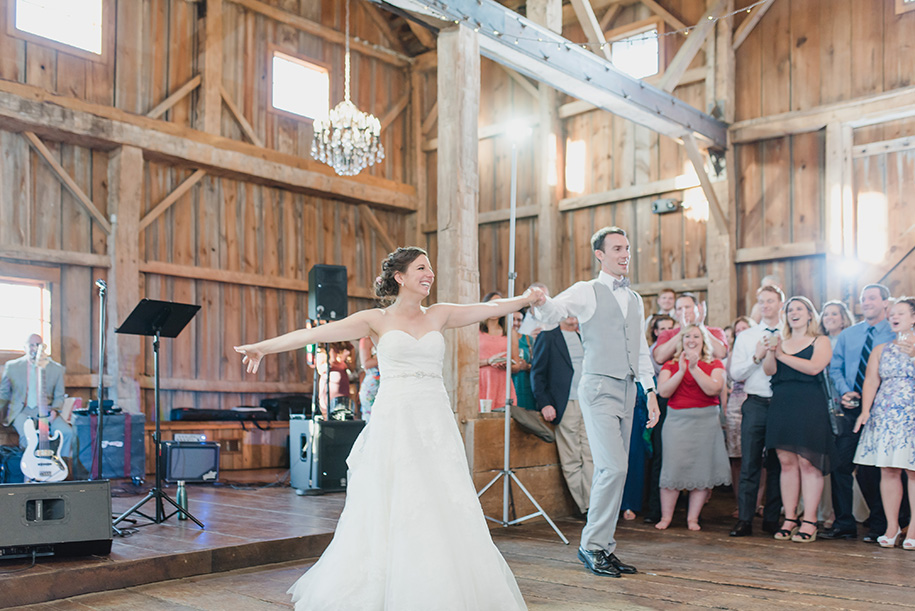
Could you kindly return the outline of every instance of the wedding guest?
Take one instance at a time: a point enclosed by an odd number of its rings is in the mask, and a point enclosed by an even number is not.
[[[367,422],[370,418],[372,405],[379,386],[380,376],[375,345],[370,337],[364,337],[359,340],[359,356],[363,374],[359,387],[360,409],[361,419]]]
[[[725,439],[731,468],[732,484],[735,499],[739,504],[739,481],[742,451],[740,442],[742,415],[742,406],[747,396],[744,386],[745,382],[735,380],[730,376],[731,364],[731,354],[728,355],[726,367],[731,385],[725,408]],[[734,341],[743,331],[757,325],[750,317],[742,316],[734,320],[731,326],[734,333]]]
[[[665,315],[672,316],[675,312],[676,292],[670,288],[663,288],[658,294],[656,298],[656,305],[655,312],[646,319],[646,323],[648,323],[651,317],[657,315]]]
[[[832,354],[831,344],[826,337],[819,334],[817,314],[813,305],[806,297],[794,296],[787,301],[783,309],[784,328],[773,350],[769,350],[763,360],[764,373],[771,376],[772,396],[769,407],[766,431],[766,450],[775,450],[781,466],[780,489],[786,520],[774,535],[775,539],[804,543],[814,541],[817,534],[817,510],[822,492],[824,475],[829,473],[836,459],[835,439],[830,425],[827,400],[820,374],[829,364]],[[798,520],[798,503],[802,493],[804,509],[803,518]]]
[[[479,344],[479,360],[480,372],[479,376],[480,400],[490,400],[492,409],[500,409],[504,407],[506,399],[506,371],[507,333],[505,316],[486,319],[480,323]],[[482,302],[486,303],[494,299],[501,299],[501,295],[497,292],[491,292],[484,296]],[[511,400],[516,404],[517,398],[513,383],[510,389]],[[513,366],[517,363],[517,355],[513,355]]]
[[[661,514],[660,491],[659,482],[662,463],[662,439],[663,423],[666,416],[667,399],[657,395],[657,401],[660,412],[658,424],[650,430],[650,438],[648,442],[650,449],[650,459],[646,468],[648,472],[647,508],[644,523],[656,523],[660,520]],[[651,317],[647,325],[646,334],[647,343],[651,347],[649,351],[650,361],[653,367],[655,382],[663,364],[659,363],[654,359],[653,350],[657,343],[659,334],[664,331],[674,329],[676,325],[674,318],[665,314],[656,314]]]
[[[687,522],[689,530],[700,530],[699,519],[701,510],[715,486],[730,483],[727,455],[720,429],[718,415],[718,396],[725,381],[724,366],[721,361],[712,357],[711,343],[706,330],[692,323],[682,330],[675,357],[664,365],[658,379],[658,393],[668,399],[668,412],[663,433],[663,456],[660,480],[661,519],[654,527],[664,530],[670,525],[680,490],[689,490]]]
[[[318,403],[324,416],[328,418],[328,398],[332,407],[336,399],[342,398],[350,399],[350,387],[349,372],[352,365],[352,354],[355,346],[350,342],[335,342],[328,345],[327,353],[322,347],[315,356],[315,363],[319,377]],[[328,372],[328,354],[330,363]]]
[[[782,291],[780,278],[776,275],[768,275],[763,277],[760,283],[760,288],[767,286],[778,288],[781,292]],[[749,316],[755,323],[760,323],[762,319],[762,315],[758,303],[754,303]]]
[[[521,311],[513,313],[513,335],[518,338],[513,359],[517,362],[513,370],[512,379],[517,398],[517,405],[529,410],[536,410],[537,408],[532,390],[530,373],[532,361],[534,338],[529,335],[524,335],[520,333],[522,322],[527,312],[526,308]]]
[[[875,347],[869,358],[862,391],[862,411],[855,424],[854,432],[862,431],[854,461],[858,464],[879,467],[881,474],[880,487],[883,507],[888,529],[876,540],[882,547],[894,547],[902,533],[900,525],[900,507],[903,503],[904,491],[900,473],[906,472],[910,515],[915,515],[915,425],[915,365],[913,361],[915,338],[915,297],[901,297],[891,309],[890,324],[897,337],[895,341]],[[915,550],[915,521],[910,520],[902,545],[905,550]]]
[[[837,300],[832,300],[824,303],[820,316],[819,332],[828,337],[832,346],[835,347],[839,334],[847,328],[851,327],[854,323],[853,317],[847,306],[844,302]]]
[[[707,313],[704,304],[700,304],[696,295],[692,293],[681,293],[676,300],[676,307],[675,318],[680,327],[679,330],[668,330],[660,333],[656,345],[652,350],[652,354],[657,362],[664,363],[670,360],[676,351],[680,341],[680,336],[686,327],[692,324],[696,324],[708,331],[712,349],[712,356],[719,359],[726,358],[728,351],[727,340],[722,329],[715,327],[705,327],[704,320]]]

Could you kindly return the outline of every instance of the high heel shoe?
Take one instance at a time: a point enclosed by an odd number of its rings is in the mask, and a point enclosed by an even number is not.
[[[894,537],[890,538],[882,535],[877,538],[877,542],[881,547],[888,548],[892,548],[896,546],[897,541],[902,533],[901,529],[899,529]]]
[[[909,538],[904,540],[902,546],[904,550],[911,551],[915,551],[915,538]]]
[[[792,534],[791,540],[794,542],[803,543],[807,543],[815,541],[817,536],[817,530],[815,529],[813,533],[806,533],[799,530],[793,535]],[[811,524],[817,527],[817,522],[813,521],[802,520],[802,523],[807,524]]]
[[[798,531],[801,521],[798,519],[785,518],[785,523],[790,522],[795,524],[795,526],[789,530],[784,528],[780,529],[774,533],[773,537],[777,540],[784,541],[791,539]]]

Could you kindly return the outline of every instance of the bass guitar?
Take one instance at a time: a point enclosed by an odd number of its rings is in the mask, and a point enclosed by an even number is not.
[[[56,482],[65,480],[69,473],[67,465],[60,455],[62,440],[61,432],[56,430],[52,436],[50,432],[50,410],[47,404],[47,395],[43,390],[46,365],[51,361],[46,354],[40,354],[36,359],[37,384],[39,411],[38,417],[29,419],[24,425],[24,432],[27,443],[21,462],[21,469],[27,481],[48,482]]]

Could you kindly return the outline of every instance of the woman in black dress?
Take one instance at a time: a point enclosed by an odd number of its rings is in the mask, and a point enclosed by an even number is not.
[[[809,543],[817,538],[817,510],[823,489],[824,475],[828,473],[835,454],[835,442],[828,416],[826,396],[819,375],[829,364],[833,352],[828,337],[819,334],[816,310],[807,298],[796,296],[787,301],[782,312],[785,322],[783,334],[763,359],[763,370],[771,376],[772,396],[769,408],[766,435],[766,448],[777,452],[781,468],[780,486],[786,519],[781,529],[775,533],[775,539]],[[804,504],[803,520],[798,520],[797,507],[802,493]]]

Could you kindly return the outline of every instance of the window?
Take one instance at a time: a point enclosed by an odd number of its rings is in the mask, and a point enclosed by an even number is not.
[[[915,0],[896,0],[896,8],[895,13],[898,15],[906,12],[915,10]]]
[[[35,333],[40,334],[50,347],[51,329],[51,299],[47,284],[39,281],[0,278],[0,295],[4,295],[0,302],[0,351],[24,351],[24,346],[29,335]]]
[[[83,51],[100,56],[103,50],[103,0],[15,0],[15,30],[43,38]]]
[[[271,59],[272,99],[271,104],[274,109],[301,117],[313,119],[327,117],[329,110],[330,87],[328,70],[323,67],[278,51],[274,51]]]
[[[566,190],[571,193],[581,194],[585,191],[587,154],[587,149],[585,141],[581,140],[567,140],[566,147],[565,172]]]
[[[648,28],[632,32],[624,37],[611,41],[611,63],[619,70],[635,78],[643,78],[657,74],[660,70],[660,48],[657,24]]]

